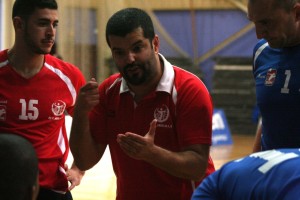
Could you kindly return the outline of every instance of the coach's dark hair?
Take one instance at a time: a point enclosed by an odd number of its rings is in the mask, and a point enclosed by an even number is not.
[[[12,18],[18,16],[22,18],[26,19],[33,13],[36,8],[42,9],[46,8],[50,9],[54,9],[57,10],[58,8],[58,6],[56,0],[15,0],[13,7],[12,14]]]
[[[37,186],[38,166],[38,159],[35,150],[30,142],[24,138],[20,136],[13,134],[4,133],[0,133],[0,199],[4,199],[19,200],[28,199],[33,186]],[[27,198],[23,198],[26,196]]]
[[[154,37],[155,36],[153,23],[149,15],[143,10],[136,8],[127,8],[119,11],[114,14],[108,21],[106,27],[106,40],[108,45],[110,46],[109,39],[107,38],[111,35],[119,36],[124,37],[129,33],[133,31],[137,28],[141,27],[143,31],[144,35],[144,37],[149,39],[151,42]]]

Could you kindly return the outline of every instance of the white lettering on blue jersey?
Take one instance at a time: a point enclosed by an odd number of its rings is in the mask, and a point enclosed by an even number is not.
[[[296,154],[291,152],[292,153],[285,153],[275,150],[269,150],[271,151],[261,152],[255,153],[250,155],[249,157],[260,158],[267,161],[267,162],[262,165],[258,170],[263,173],[265,174],[266,173],[273,167],[282,162],[293,158],[298,157],[300,156]]]

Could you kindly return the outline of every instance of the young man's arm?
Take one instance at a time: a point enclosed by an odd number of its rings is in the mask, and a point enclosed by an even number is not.
[[[97,82],[93,79],[86,84],[86,85],[81,88],[76,101],[73,118],[70,137],[70,148],[74,158],[74,162],[80,170],[85,170],[89,169],[95,165],[101,158],[105,150],[106,146],[104,145],[96,144],[93,139],[90,133],[89,120],[88,116],[90,111],[93,107],[99,103],[99,99],[98,86]]]

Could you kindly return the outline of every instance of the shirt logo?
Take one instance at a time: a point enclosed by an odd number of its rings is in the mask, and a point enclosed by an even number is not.
[[[2,105],[0,105],[0,119],[1,121],[5,121],[6,119],[6,106]]]
[[[277,70],[275,69],[269,69],[266,76],[265,83],[266,86],[272,86],[274,83],[276,78],[277,72]]]
[[[65,102],[64,102],[60,100],[57,101],[52,104],[52,111],[55,116],[61,116],[63,114],[66,107],[66,106]]]
[[[162,106],[155,109],[154,114],[154,118],[158,120],[157,121],[161,123],[167,121],[168,117],[169,119],[169,114],[170,112],[167,106],[166,105],[162,105]]]

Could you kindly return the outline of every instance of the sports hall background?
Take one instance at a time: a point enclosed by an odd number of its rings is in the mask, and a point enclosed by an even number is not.
[[[211,152],[218,167],[228,160],[251,152],[252,141],[256,128],[255,113],[255,93],[251,67],[252,49],[257,41],[253,24],[248,21],[246,11],[246,0],[150,0],[57,0],[59,7],[59,23],[56,42],[57,52],[64,60],[73,63],[81,69],[87,79],[95,76],[99,83],[116,71],[111,59],[110,52],[105,40],[105,28],[108,18],[117,10],[127,7],[138,7],[146,10],[152,17],[156,31],[160,38],[160,52],[174,64],[193,72],[203,80],[212,95],[215,108],[219,108],[224,110],[233,138],[233,145],[213,147]],[[89,170],[83,180],[82,184],[73,191],[74,200],[114,199],[115,181],[111,165],[108,150],[100,162],[93,169]],[[11,11],[14,0],[0,0],[0,49],[10,48],[14,41],[14,33],[11,20]],[[68,162],[72,161],[71,155]],[[72,122],[68,119],[68,125]]]

